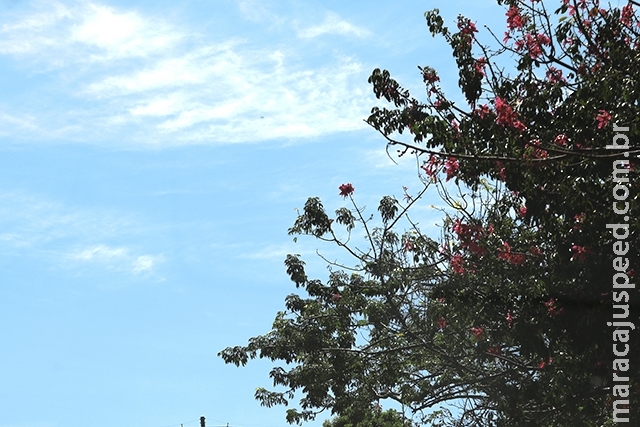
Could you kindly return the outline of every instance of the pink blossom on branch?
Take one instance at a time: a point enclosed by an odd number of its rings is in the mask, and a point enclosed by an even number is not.
[[[483,57],[481,57],[476,60],[474,67],[477,73],[481,74],[482,76],[486,76],[485,69],[485,68],[487,64],[487,60]]]
[[[511,6],[506,14],[507,18],[507,26],[509,30],[519,29],[523,27],[525,23],[525,19],[522,16],[517,6]]]
[[[470,329],[471,331],[477,339],[480,339],[482,336],[484,332],[484,329],[481,327],[473,327]]]
[[[597,128],[600,129],[604,128],[608,124],[611,119],[611,117],[610,113],[605,110],[599,110],[597,117],[596,115],[596,120],[598,123]]]
[[[502,98],[496,97],[494,101],[495,105],[495,109],[497,117],[496,119],[496,123],[505,127],[512,127],[520,131],[526,130],[526,126],[516,118],[516,115],[511,106],[506,103]]]
[[[446,175],[447,176],[446,181],[448,181],[456,175],[459,169],[459,165],[458,160],[454,157],[448,157],[446,161],[445,162],[444,168]]]
[[[463,274],[465,271],[464,267],[465,263],[464,260],[460,254],[455,254],[451,259],[450,263],[453,270],[455,274]]]
[[[585,260],[590,251],[589,249],[583,246],[575,245],[574,244],[571,248],[572,257],[571,255],[571,261],[573,261],[577,258],[581,262]]]
[[[351,195],[355,190],[351,183],[346,183],[348,184],[343,184],[339,186],[340,193],[338,194],[345,198]]]

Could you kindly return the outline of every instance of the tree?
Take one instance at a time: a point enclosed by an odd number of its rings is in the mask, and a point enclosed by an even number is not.
[[[417,195],[406,194],[402,202],[388,195],[381,200],[377,227],[356,203],[351,183],[339,190],[352,206],[338,209],[332,220],[319,200],[311,197],[289,233],[312,236],[341,246],[355,258],[355,265],[333,269],[326,283],[307,278],[301,258],[290,254],[285,262],[290,278],[307,294],[287,296],[286,311],[278,313],[271,332],[219,353],[227,363],[243,365],[256,356],[287,363],[270,371],[275,386],[284,386],[284,392],[259,389],[255,396],[264,405],[284,404],[301,390],[300,410],[288,409],[287,421],[300,423],[326,408],[337,414],[365,410],[380,399],[392,399],[411,409],[418,421],[435,425],[478,426],[599,426],[626,419],[640,420],[640,366],[634,362],[640,353],[638,293],[633,282],[638,263],[638,181],[640,73],[639,23],[631,2],[621,8],[604,8],[595,0],[562,0],[549,11],[550,1],[497,1],[506,8],[507,31],[502,39],[490,32],[493,44],[482,44],[475,23],[459,15],[454,32],[446,27],[437,10],[425,13],[430,32],[449,42],[459,70],[459,85],[468,105],[460,106],[442,92],[435,69],[420,67],[428,93],[424,103],[413,97],[385,71],[374,70],[370,78],[375,95],[392,103],[393,108],[374,108],[367,121],[401,155],[415,155],[420,160],[423,188]],[[440,237],[424,235],[409,214],[426,191],[437,191],[446,205]],[[338,224],[350,235],[356,226],[363,231],[369,248],[359,252],[338,234]]]
[[[392,409],[382,411],[381,406],[374,406],[368,411],[361,413],[357,413],[349,410],[342,415],[323,422],[323,427],[410,427],[410,421],[405,419],[401,413]]]

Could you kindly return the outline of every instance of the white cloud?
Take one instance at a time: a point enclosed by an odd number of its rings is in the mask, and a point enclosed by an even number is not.
[[[291,43],[295,36],[283,43],[258,43],[237,39],[216,40],[215,36],[202,37],[193,30],[179,27],[159,18],[141,12],[114,8],[93,2],[70,2],[65,3],[51,2],[36,3],[14,16],[0,18],[11,22],[0,27],[0,54],[10,55],[32,67],[36,74],[48,73],[47,78],[56,88],[39,96],[30,96],[31,104],[22,102],[11,114],[0,114],[0,134],[27,140],[70,140],[95,143],[119,141],[127,145],[137,144],[174,145],[193,143],[240,143],[286,138],[296,139],[362,129],[373,99],[366,82],[368,71],[358,60],[345,56],[328,56],[320,63],[304,63],[304,48]],[[305,38],[327,33],[362,36],[367,32],[331,14],[321,25],[302,31]],[[249,6],[244,1],[240,8],[248,14]],[[22,87],[32,87],[29,79]]]
[[[312,38],[327,34],[335,34],[347,36],[365,37],[370,35],[370,31],[352,24],[342,19],[336,13],[329,13],[325,19],[321,24],[303,29],[298,32],[299,37],[304,38]]]
[[[144,57],[171,47],[181,39],[182,35],[161,19],[144,17],[135,12],[123,12],[107,6],[89,2],[74,2],[67,5],[54,1],[32,3],[32,11],[24,16],[4,16],[13,23],[1,25],[0,30],[0,53],[6,54],[39,55],[39,61],[47,61],[50,65],[61,66],[69,62],[101,61],[134,57]]]
[[[79,268],[86,264],[98,265],[108,269],[133,274],[151,272],[158,263],[164,260],[163,255],[143,253],[130,247],[138,247],[137,239],[143,232],[143,227],[135,221],[122,213],[76,209],[17,192],[0,192],[0,249],[4,255],[27,256],[36,256],[54,265],[74,268]],[[98,241],[122,240],[125,235],[129,239],[129,246],[90,243]]]
[[[156,263],[164,259],[160,255],[136,255],[132,254],[130,249],[125,247],[112,247],[102,244],[99,245],[90,247],[82,250],[78,250],[71,252],[68,256],[71,260],[100,264],[108,268],[116,270],[123,270],[135,274],[151,271]]]

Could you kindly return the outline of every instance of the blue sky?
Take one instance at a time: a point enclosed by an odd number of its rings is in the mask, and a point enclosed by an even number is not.
[[[135,427],[196,426],[202,414],[211,426],[269,427],[284,425],[284,408],[263,409],[252,398],[256,386],[268,386],[270,364],[259,360],[241,369],[226,365],[215,355],[226,346],[244,344],[249,337],[267,332],[276,312],[282,309],[284,297],[296,289],[286,276],[283,261],[287,253],[301,253],[313,275],[326,277],[326,267],[314,251],[348,262],[346,256],[307,238],[294,242],[286,233],[308,196],[320,196],[331,211],[343,205],[337,186],[352,182],[358,202],[373,212],[383,194],[402,195],[402,186],[418,189],[415,162],[405,158],[396,165],[386,157],[383,138],[362,122],[377,102],[366,80],[375,67],[385,68],[419,97],[424,93],[417,65],[429,65],[441,71],[444,89],[458,100],[454,62],[444,42],[430,37],[422,13],[438,6],[450,25],[459,12],[502,33],[504,12],[493,0],[405,1],[129,1],[6,1],[0,3],[0,213],[0,320],[0,427]],[[438,201],[434,199],[414,211],[425,230],[438,220],[426,205]]]

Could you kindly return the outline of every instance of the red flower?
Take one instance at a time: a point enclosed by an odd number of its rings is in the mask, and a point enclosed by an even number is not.
[[[572,254],[571,259],[572,262],[574,259],[580,259],[578,260],[583,261],[587,258],[586,257],[590,252],[591,251],[587,248],[583,246],[573,245],[571,249]]]
[[[437,324],[438,326],[441,330],[445,328],[446,326],[446,320],[442,316],[437,319]]]
[[[465,270],[464,271],[464,267],[465,263],[464,260],[460,254],[455,254],[451,259],[450,263],[452,267],[455,274],[463,274]]]
[[[464,20],[460,18],[457,24],[458,28],[462,34],[471,35],[476,32],[478,32],[477,28],[476,28],[475,24],[468,20]]]
[[[563,134],[559,134],[554,138],[554,142],[556,145],[565,146],[566,146],[568,139],[568,137],[567,136]]]
[[[545,301],[545,305],[547,308],[549,316],[552,317],[562,312],[563,310],[562,308],[558,308],[556,304],[556,300],[554,298],[550,298],[546,303]]]
[[[480,117],[481,118],[483,118],[490,113],[490,112],[489,108],[487,104],[482,104],[474,110],[474,113]]]
[[[506,261],[514,265],[523,265],[526,261],[525,255],[520,253],[512,253],[510,246],[507,242],[503,242],[503,248],[498,255],[498,258]]]
[[[632,19],[634,13],[633,8],[629,3],[622,8],[620,20],[621,23],[626,26],[629,27],[631,26],[631,17]]]
[[[447,176],[446,181],[448,181],[455,176],[458,171],[459,167],[459,164],[457,159],[453,157],[448,157],[445,163],[444,169]]]
[[[405,251],[412,251],[414,247],[412,242],[408,239],[404,241],[404,247]]]
[[[546,73],[546,77],[549,82],[554,83],[566,83],[566,79],[564,78],[562,74],[562,70],[556,69],[557,68],[550,66]]]
[[[493,355],[500,355],[502,351],[501,352],[501,347],[500,345],[496,345],[492,347],[490,347],[487,352]]]
[[[477,339],[480,339],[484,332],[484,329],[481,327],[473,327],[470,329],[471,331]]]
[[[603,110],[599,110],[599,112],[597,116],[596,117],[596,121],[598,122],[597,129],[601,129],[607,125],[611,119],[611,116],[607,111]]]
[[[350,195],[354,193],[354,188],[351,183],[346,183],[348,184],[343,184],[339,186],[340,193],[339,194],[345,198]]]
[[[509,311],[506,316],[507,322],[508,322],[508,326],[510,327],[512,326],[513,318],[513,317],[510,311]]]
[[[439,157],[432,154],[430,154],[429,160],[425,162],[424,163],[422,167],[422,168],[427,176],[432,177],[436,174],[441,163]]]
[[[483,57],[479,57],[476,61],[474,65],[475,71],[483,76],[485,76],[486,75],[484,70],[487,64],[487,60]]]
[[[338,302],[341,298],[341,294],[340,293],[336,293],[332,295],[332,299],[334,302]]]
[[[522,218],[526,217],[527,209],[525,206],[521,206],[518,211],[518,215]]]
[[[517,29],[523,27],[525,23],[524,19],[520,13],[519,9],[515,6],[511,6],[506,14],[507,18],[507,25],[509,30]]]
[[[516,128],[518,130],[523,131],[527,128],[523,123],[516,119],[516,115],[510,106],[499,97],[495,97],[495,108],[497,116],[496,123],[505,127],[507,126]]]
[[[551,364],[553,362],[553,358],[549,358],[548,360],[544,360],[544,358],[538,365],[538,367],[539,369],[543,369],[547,364]]]

